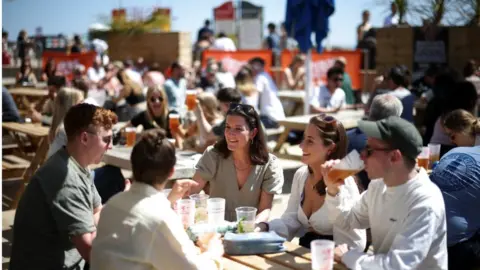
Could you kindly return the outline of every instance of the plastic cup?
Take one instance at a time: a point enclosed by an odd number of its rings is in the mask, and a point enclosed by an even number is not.
[[[432,166],[432,165],[440,159],[440,155],[441,145],[439,144],[428,144],[429,154],[429,160],[430,170]]]
[[[209,196],[210,195],[204,194],[195,194],[190,196],[190,199],[194,201],[195,203],[195,223],[207,223],[208,221],[207,203]]]
[[[170,193],[172,189],[164,189],[160,192],[165,195],[165,197],[169,198],[168,197],[168,196]]]
[[[257,211],[257,208],[253,207],[237,207],[236,210],[235,208],[237,217],[238,227],[237,231],[240,233],[244,233],[253,232],[253,231],[255,227],[255,219]]]
[[[315,240],[311,242],[311,262],[312,270],[333,270],[334,248],[334,242],[329,240]]]
[[[420,154],[417,158],[417,162],[418,166],[423,168],[426,170],[430,169],[429,168],[429,161],[430,157],[429,152],[429,147],[423,147],[421,152]]]
[[[220,225],[224,223],[225,217],[225,208],[226,200],[223,198],[209,198],[207,202],[208,222],[213,225]]]
[[[129,127],[125,129],[126,139],[126,143],[127,147],[133,147],[136,141],[136,128],[132,127]]]
[[[171,132],[176,133],[180,132],[179,131],[180,121],[180,115],[176,114],[170,114],[169,117],[169,127],[171,131]]]
[[[187,90],[186,93],[186,104],[189,111],[193,111],[194,110],[196,106],[197,92],[196,90]]]
[[[185,229],[186,229],[194,224],[195,218],[195,201],[190,199],[181,199],[176,202],[176,210],[181,219]]]

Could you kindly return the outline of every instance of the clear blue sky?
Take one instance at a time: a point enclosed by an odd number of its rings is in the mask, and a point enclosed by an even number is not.
[[[168,7],[172,9],[172,15],[174,19],[172,23],[172,30],[177,31],[190,32],[195,33],[202,24],[205,19],[213,17],[213,8],[225,2],[224,0],[83,0],[79,1],[65,0],[2,0],[3,7],[2,14],[2,27],[9,32],[9,40],[15,40],[20,29],[26,29],[29,34],[33,34],[36,27],[42,26],[44,34],[57,34],[62,33],[69,36],[76,34],[84,34],[92,23],[98,22],[101,15],[110,15],[111,10],[121,5],[126,8],[137,7],[145,8],[156,6]],[[330,21],[330,45],[346,47],[355,47],[356,27],[360,22],[362,10],[369,9],[371,13],[371,24],[379,27],[387,13],[388,6],[377,6],[375,0],[336,0],[336,10]],[[264,23],[272,22],[279,23],[283,21],[285,16],[286,0],[249,0],[252,4],[264,6]]]

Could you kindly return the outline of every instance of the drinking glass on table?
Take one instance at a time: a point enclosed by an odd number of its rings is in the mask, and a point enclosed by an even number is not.
[[[181,199],[176,202],[176,211],[178,215],[179,215],[181,219],[185,229],[186,229],[191,226],[194,225],[195,217],[195,201],[191,199]]]
[[[126,146],[129,147],[133,147],[135,145],[136,139],[136,128],[132,127],[128,127],[125,129],[126,139]]]
[[[440,159],[440,155],[441,145],[439,144],[428,144],[429,154],[429,169],[431,169],[431,166]]]
[[[253,232],[255,227],[255,221],[257,210],[257,208],[253,207],[238,207],[235,209],[236,211],[238,225],[237,223],[237,232],[240,233],[244,233]]]
[[[180,120],[180,115],[178,114],[170,114],[169,117],[169,127],[172,133],[177,133],[179,132]]]
[[[430,169],[429,168],[429,161],[430,157],[429,152],[429,147],[423,147],[421,152],[417,158],[417,163],[419,167],[423,167],[426,170]]]
[[[205,194],[192,194],[194,195],[190,195],[190,199],[192,199],[195,203],[195,223],[204,223],[208,222],[207,205],[207,201],[209,197],[209,195]]]
[[[207,202],[208,222],[213,225],[220,225],[224,223],[225,217],[225,204],[226,202],[224,198],[209,198]]]
[[[333,270],[334,250],[334,242],[329,240],[315,240],[311,242],[311,262],[312,270]]]

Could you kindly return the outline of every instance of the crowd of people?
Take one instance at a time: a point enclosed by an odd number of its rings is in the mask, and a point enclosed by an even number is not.
[[[154,62],[148,68],[143,59],[120,61],[106,64],[98,58],[89,69],[77,65],[70,81],[56,71],[54,60],[48,61],[41,79],[47,81],[49,93],[45,99],[32,105],[27,116],[30,121],[50,126],[48,159],[30,180],[16,210],[10,269],[216,269],[220,267],[223,245],[218,236],[200,238],[195,244],[190,240],[173,208],[177,200],[200,192],[226,199],[225,220],[236,221],[235,207],[250,206],[258,208],[255,231],[273,231],[289,240],[299,236],[299,245],[309,248],[314,239],[328,239],[335,242],[335,260],[352,269],[477,269],[480,265],[480,223],[475,206],[480,199],[480,173],[479,70],[474,61],[467,63],[463,75],[450,68],[431,66],[420,80],[412,82],[409,70],[401,65],[392,67],[376,83],[375,89],[365,107],[365,119],[358,122],[358,128],[347,131],[334,113],[352,108],[356,102],[344,59],[339,58],[328,71],[326,82],[315,89],[309,105],[314,114],[302,134],[301,147],[303,165],[294,175],[287,208],[281,217],[271,220],[270,215],[275,195],[282,193],[284,182],[283,170],[277,157],[268,150],[265,131],[274,128],[286,117],[283,104],[278,97],[279,87],[302,91],[305,84],[304,56],[298,54],[285,71],[283,85],[278,85],[266,70],[263,58],[253,58],[234,75],[226,71],[220,62],[209,59],[203,69],[199,64],[189,67],[175,61],[164,74]],[[118,167],[107,165],[91,170],[89,166],[100,163],[105,152],[121,141],[118,136],[128,127],[136,127],[140,138],[133,147],[130,159],[133,177],[126,179]],[[190,149],[202,154],[191,180],[176,180],[168,197],[163,192],[176,164],[176,152],[180,149]],[[331,170],[354,149],[360,153],[366,168],[356,175],[332,180]],[[441,158],[430,173],[417,165],[417,157],[428,143],[441,144]],[[198,48],[229,46],[223,33],[211,44],[212,31],[208,21],[199,32]],[[8,90],[3,91],[3,121],[23,121]],[[282,40],[276,37],[274,26],[269,25],[271,34],[264,44],[275,52]],[[31,67],[25,57],[17,80],[31,82]],[[415,104],[423,104],[426,112],[422,122],[414,122]],[[193,89],[196,105],[187,109],[187,97]],[[180,115],[180,127],[172,127],[170,119]],[[358,35],[368,30],[368,14],[364,14],[365,21]],[[396,20],[392,7],[391,25]]]

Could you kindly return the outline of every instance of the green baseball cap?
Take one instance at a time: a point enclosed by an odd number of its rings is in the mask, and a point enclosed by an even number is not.
[[[409,122],[397,116],[393,116],[377,121],[359,121],[358,124],[359,129],[368,137],[376,138],[386,142],[391,145],[394,149],[398,149],[405,157],[415,160],[422,150],[423,145],[422,138],[415,126]]]

